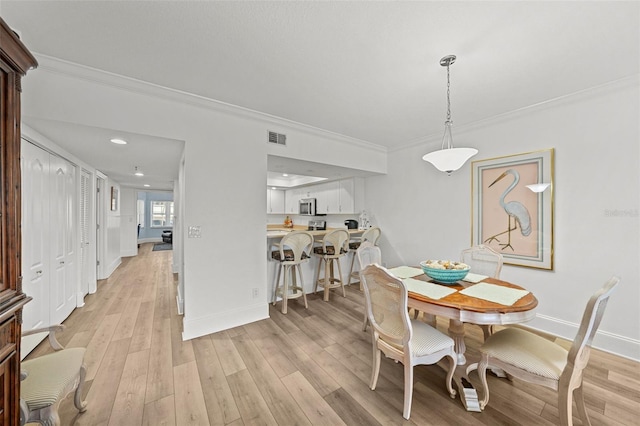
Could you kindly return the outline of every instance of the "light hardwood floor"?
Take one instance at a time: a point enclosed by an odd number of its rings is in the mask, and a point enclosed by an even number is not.
[[[181,338],[181,319],[176,310],[176,286],[170,269],[172,251],[151,252],[152,244],[142,244],[138,256],[126,259],[108,280],[99,281],[97,294],[87,296],[85,306],[75,310],[65,322],[66,330],[58,335],[64,345],[87,347],[86,361],[88,370],[85,392],[89,407],[84,414],[77,414],[70,396],[61,405],[61,416],[63,425],[330,425],[401,425],[553,425],[558,423],[556,398],[552,391],[532,385],[490,377],[491,397],[488,408],[482,413],[466,412],[458,399],[450,399],[444,388],[445,372],[438,366],[416,366],[411,421],[402,420],[403,380],[402,366],[384,359],[376,392],[369,389],[372,353],[369,333],[361,332],[363,297],[356,284],[349,287],[346,299],[334,293],[328,303],[315,296],[309,296],[309,309],[305,310],[300,301],[290,301],[287,316],[271,307],[269,319],[184,342]],[[594,349],[586,372],[585,385],[586,402],[593,425],[637,425],[640,418],[640,364]],[[481,338],[480,327],[468,326],[468,352],[475,353]],[[42,344],[29,357],[39,356],[49,350]],[[477,375],[473,372],[472,381],[478,387]],[[442,320],[437,326],[445,331],[446,325]]]

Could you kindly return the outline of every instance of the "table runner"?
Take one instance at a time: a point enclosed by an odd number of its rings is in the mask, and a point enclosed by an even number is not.
[[[401,266],[389,269],[390,273],[398,278],[402,279],[414,277],[420,275],[424,273],[422,269],[408,266]]]
[[[460,291],[460,293],[469,296],[508,306],[512,305],[521,298],[529,294],[529,291],[525,290],[511,288],[488,283],[479,283]]]
[[[407,278],[402,280],[406,287],[408,291],[422,295],[432,299],[437,300],[456,292],[456,290],[447,287],[442,285],[430,283],[425,281],[418,280],[411,278]]]

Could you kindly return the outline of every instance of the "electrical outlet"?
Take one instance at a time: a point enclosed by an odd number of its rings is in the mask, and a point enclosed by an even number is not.
[[[259,295],[259,289],[257,288],[253,288],[252,291],[252,296],[253,298],[257,298]]]

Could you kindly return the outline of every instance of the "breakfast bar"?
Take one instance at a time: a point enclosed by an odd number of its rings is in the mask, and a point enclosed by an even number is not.
[[[356,237],[361,235],[366,231],[362,229],[331,228],[319,229],[309,229],[310,225],[295,225],[289,229],[280,224],[268,224],[266,232],[267,234],[267,275],[268,279],[267,294],[272,295],[276,279],[278,269],[276,263],[271,261],[271,253],[274,249],[274,245],[280,242],[282,238],[292,231],[305,231],[313,235],[315,241],[321,241],[326,234],[336,229],[344,229],[349,233],[351,237]],[[317,261],[313,258],[308,262],[300,266],[303,277],[304,292],[308,294],[313,292],[315,274],[317,267]],[[349,277],[346,276],[349,270],[352,253],[339,260],[342,271],[347,271],[343,277],[346,285],[349,281]]]

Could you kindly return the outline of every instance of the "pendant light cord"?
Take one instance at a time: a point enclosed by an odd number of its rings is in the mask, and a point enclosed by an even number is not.
[[[450,98],[450,67],[448,63],[447,66],[447,117],[446,122],[453,124],[452,123],[451,117]]]

